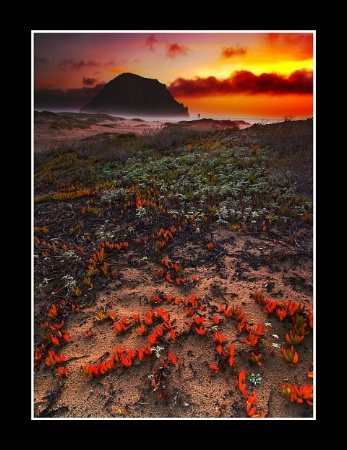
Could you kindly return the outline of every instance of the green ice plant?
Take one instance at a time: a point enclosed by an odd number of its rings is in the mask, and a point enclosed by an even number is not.
[[[164,351],[164,347],[163,347],[159,345],[158,345],[154,347],[153,346],[152,350],[155,354],[157,358],[160,358],[160,353],[163,349]]]
[[[41,286],[48,284],[50,280],[52,280],[55,278],[44,278],[42,282],[42,283],[39,284],[39,287],[43,287]]]
[[[218,216],[217,223],[226,223],[228,222],[229,214],[228,209],[223,205],[217,210],[216,215]]]
[[[71,249],[64,251],[65,252],[61,255],[58,255],[57,258],[64,260],[64,259],[79,260],[80,260],[80,256],[76,254],[76,252],[72,249]]]
[[[146,208],[141,206],[136,209],[136,217],[140,217],[138,218],[145,217],[147,215],[147,211]]]
[[[62,277],[62,279],[66,281],[64,287],[66,287],[70,288],[75,287],[77,282],[76,281],[71,275],[68,274]]]
[[[260,384],[260,383],[262,379],[263,378],[259,375],[261,374],[256,374],[256,376],[253,372],[249,377],[249,381],[255,385]]]
[[[117,201],[125,201],[127,194],[127,190],[124,188],[121,188],[117,189],[108,189],[104,191],[100,199],[102,204],[103,203],[110,204]]]

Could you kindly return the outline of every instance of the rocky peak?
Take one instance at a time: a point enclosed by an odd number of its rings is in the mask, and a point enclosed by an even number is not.
[[[135,74],[129,73],[123,73],[113,79],[104,86],[91,101],[81,108],[79,112],[90,113],[104,113],[116,115],[137,116],[168,117],[172,116],[183,117],[189,117],[188,108],[181,103],[177,102],[164,84],[155,79],[144,78]]]

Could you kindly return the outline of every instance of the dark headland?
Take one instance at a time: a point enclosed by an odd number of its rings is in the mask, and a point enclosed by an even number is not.
[[[150,117],[178,117],[189,118],[188,108],[181,103],[177,102],[164,84],[155,79],[144,78],[135,74],[129,73],[123,73],[110,81],[100,90],[94,98],[79,110],[83,113],[105,113],[115,115]]]

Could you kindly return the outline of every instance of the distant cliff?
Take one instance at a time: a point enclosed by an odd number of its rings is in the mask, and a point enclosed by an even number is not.
[[[176,101],[164,84],[155,79],[144,78],[140,76],[130,73],[123,73],[106,84],[91,101],[81,108],[79,112],[90,113],[105,113],[114,115],[168,117],[189,117],[188,108]]]

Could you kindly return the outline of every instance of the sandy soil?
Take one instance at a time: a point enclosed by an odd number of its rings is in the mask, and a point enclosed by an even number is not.
[[[54,281],[35,289],[34,308],[34,341],[37,348],[44,323],[54,328],[61,324],[63,334],[68,334],[69,339],[53,346],[56,355],[64,355],[64,362],[53,361],[49,367],[43,360],[36,360],[33,376],[33,418],[71,418],[144,419],[159,418],[202,419],[297,418],[314,419],[314,408],[310,402],[290,401],[281,390],[284,385],[313,386],[314,350],[313,305],[313,244],[312,227],[305,224],[287,233],[275,229],[254,233],[250,230],[231,231],[216,224],[203,223],[199,229],[193,222],[184,223],[180,231],[177,223],[166,219],[159,223],[145,223],[125,217],[118,221],[117,212],[109,209],[107,222],[103,222],[104,232],[112,231],[114,242],[128,242],[129,246],[116,250],[106,249],[110,276],[107,280],[100,278],[90,294],[87,290],[79,297],[65,297],[54,292]],[[50,212],[44,204],[35,205],[35,226],[48,228],[53,235],[55,227],[68,226],[77,220],[83,205],[82,201],[62,203]],[[79,139],[106,131],[137,132],[162,124],[122,119],[101,119],[87,128],[64,130],[63,139]],[[292,328],[299,307],[304,318],[306,332],[302,341],[294,346],[299,358],[295,364],[289,364],[282,355],[281,348],[291,348],[285,337]],[[48,129],[46,124],[36,123],[35,128],[35,152],[62,139],[62,131]],[[161,227],[173,231],[168,244],[159,252],[155,250],[156,234]],[[47,279],[54,279],[54,275],[47,264]],[[285,310],[288,314],[281,320],[279,311]],[[95,229],[101,225],[101,221],[95,221]],[[256,342],[249,344],[253,334]],[[59,374],[58,367],[67,369]],[[186,281],[176,282],[176,278]]]
[[[102,136],[106,134],[119,133],[130,133],[142,134],[147,131],[159,129],[165,125],[166,121],[154,120],[146,120],[138,118],[133,118],[129,119],[121,117],[116,117],[104,114],[59,113],[62,120],[59,124],[57,120],[57,114],[52,114],[48,112],[44,112],[40,113],[36,112],[34,118],[34,131],[33,140],[34,148],[36,152],[49,149],[58,144],[64,144],[73,143],[94,136]],[[241,121],[215,121],[211,119],[203,119],[199,120],[181,121],[176,125],[187,127],[196,127],[200,129],[224,129],[237,127],[241,130],[251,126],[247,122]]]
[[[105,114],[90,114],[66,113],[62,114],[66,122],[62,124],[57,124],[56,115],[50,118],[49,113],[43,118],[39,117],[41,113],[35,115],[34,128],[34,139],[33,139],[35,151],[47,150],[60,143],[64,145],[71,142],[75,142],[92,136],[103,135],[107,133],[127,133],[129,132],[141,134],[146,130],[158,129],[165,123],[161,121],[148,121],[141,119],[128,119],[120,117],[116,117]]]

